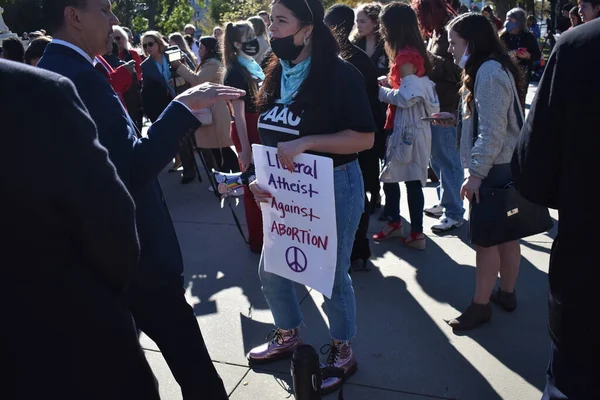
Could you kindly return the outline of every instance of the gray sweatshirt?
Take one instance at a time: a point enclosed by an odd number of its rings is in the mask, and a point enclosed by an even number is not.
[[[484,179],[493,165],[510,163],[516,146],[520,131],[518,118],[514,110],[514,102],[517,101],[516,89],[512,75],[498,61],[490,60],[483,63],[477,73],[474,90],[474,95],[478,116],[478,137],[473,147],[473,121],[463,100],[463,119],[460,146],[460,151],[463,168],[468,168],[471,175]],[[519,110],[523,116],[523,111],[519,103]]]

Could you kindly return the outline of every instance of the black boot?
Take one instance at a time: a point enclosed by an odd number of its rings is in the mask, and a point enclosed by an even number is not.
[[[507,312],[513,312],[517,307],[517,303],[516,292],[505,292],[498,288],[496,291],[494,291],[490,297],[490,301],[499,305]]]
[[[464,313],[455,319],[448,321],[448,323],[455,331],[469,330],[473,329],[485,323],[489,322],[492,316],[492,309],[490,304],[482,304],[472,303]]]

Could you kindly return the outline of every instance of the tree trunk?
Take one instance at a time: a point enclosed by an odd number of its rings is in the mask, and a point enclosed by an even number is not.
[[[516,5],[516,0],[496,0],[494,1],[495,9],[495,13],[496,17],[503,21],[505,20],[507,12]],[[526,0],[529,1],[535,1],[533,0]]]
[[[526,11],[530,11],[535,14],[535,0],[526,0],[525,4],[526,6]]]
[[[156,20],[157,13],[159,4],[159,0],[151,0],[146,3],[148,6],[147,14],[148,24],[148,29],[151,30],[155,30],[157,25]]]

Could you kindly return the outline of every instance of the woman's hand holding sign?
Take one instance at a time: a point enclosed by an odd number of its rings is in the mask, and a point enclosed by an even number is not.
[[[308,150],[309,146],[309,141],[305,138],[298,139],[286,142],[279,142],[277,146],[277,156],[282,167],[287,170],[293,173],[295,169],[294,164],[294,158],[298,155]],[[271,193],[261,188],[256,180],[255,180],[249,184],[249,188],[258,204],[263,203],[267,203],[271,201],[272,197]]]
[[[293,159],[298,155],[308,150],[308,141],[304,138],[300,138],[298,139],[286,142],[279,142],[277,148],[277,153],[279,160],[283,167],[293,173],[295,169]]]
[[[249,188],[259,206],[260,206],[260,203],[268,203],[272,198],[272,197],[271,193],[261,188],[258,184],[257,180],[255,180],[249,184]]]

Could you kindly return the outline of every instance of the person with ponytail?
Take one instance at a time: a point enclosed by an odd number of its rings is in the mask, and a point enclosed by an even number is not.
[[[265,75],[261,67],[253,58],[259,51],[259,44],[251,23],[246,21],[226,24],[223,42],[223,54],[226,71],[224,81],[225,85],[245,90],[247,95],[231,102],[233,113],[233,122],[230,135],[238,154],[239,162],[242,171],[246,171],[252,165],[252,152],[251,145],[260,143],[257,126],[258,120],[257,108],[255,102],[255,98],[258,91],[259,83],[264,80]],[[250,252],[261,253],[263,241],[262,220],[261,211],[251,193],[245,187],[244,204],[248,230]]]
[[[271,44],[273,55],[269,60],[265,79],[258,96],[258,106],[261,113],[258,125],[262,144],[277,148],[278,159],[287,170],[294,170],[294,157],[304,152],[330,158],[334,168],[333,174],[337,236],[337,261],[331,298],[325,298],[325,306],[330,328],[331,344],[325,345],[328,350],[320,393],[324,395],[338,389],[344,380],[356,372],[357,364],[350,342],[356,334],[356,308],[354,292],[349,274],[351,251],[361,215],[364,210],[364,186],[358,162],[358,153],[373,146],[375,125],[363,79],[357,70],[339,57],[339,45],[329,28],[324,23],[324,9],[321,0],[275,0],[272,5]],[[247,358],[253,364],[267,363],[290,356],[302,343],[299,330],[303,318],[295,288],[295,282],[266,271],[261,258],[259,273],[263,291],[273,316],[276,328],[270,336],[271,340],[251,350]],[[267,189],[269,183],[254,181],[249,186],[258,201],[268,203],[273,199]],[[326,374],[332,368],[345,372],[343,376],[331,377]]]

